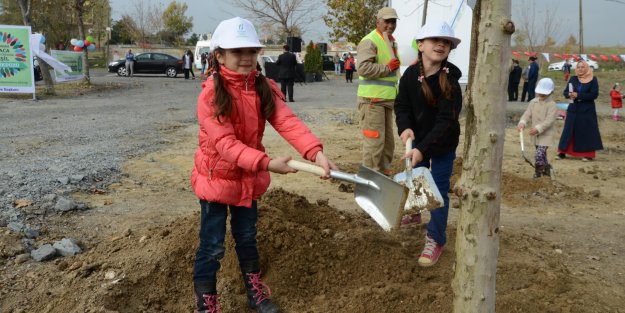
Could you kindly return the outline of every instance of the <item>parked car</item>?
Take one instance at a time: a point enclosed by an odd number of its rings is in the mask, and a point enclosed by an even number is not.
[[[335,71],[333,59],[333,55],[323,55],[323,70],[326,71]],[[340,63],[341,67],[341,72],[344,72],[344,61],[341,59]]]
[[[551,63],[548,67],[548,71],[562,71],[563,65],[564,65],[564,61],[559,62]],[[599,66],[597,62],[592,60],[586,60],[589,66],[596,70],[600,67]],[[578,62],[572,62],[571,65],[571,70],[575,69]]]
[[[148,53],[143,53],[135,55],[134,70],[135,73],[156,74],[164,74],[172,78],[176,78],[177,74],[183,71],[182,67],[183,61],[180,59],[171,55],[160,53],[154,53],[150,52]],[[125,59],[119,59],[108,64],[108,72],[116,73],[120,76],[127,76],[125,65]]]

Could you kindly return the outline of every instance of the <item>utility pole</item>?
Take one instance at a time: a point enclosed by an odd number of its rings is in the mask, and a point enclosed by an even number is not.
[[[579,53],[582,54],[584,53],[583,32],[583,23],[582,4],[582,0],[579,0]]]
[[[422,19],[422,23],[421,27],[422,26],[426,23],[426,19],[428,4],[428,0],[424,0],[423,14]]]

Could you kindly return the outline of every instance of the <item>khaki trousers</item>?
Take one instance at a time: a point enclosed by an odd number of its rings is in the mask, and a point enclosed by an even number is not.
[[[360,121],[363,138],[363,157],[362,164],[370,168],[385,174],[389,175],[395,146],[394,142],[393,125],[393,108],[392,110],[393,101],[375,102],[368,98],[359,98],[358,104],[360,115]]]

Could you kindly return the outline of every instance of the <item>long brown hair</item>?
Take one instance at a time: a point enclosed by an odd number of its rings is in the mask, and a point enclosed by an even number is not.
[[[453,100],[453,90],[454,86],[449,82],[448,75],[448,61],[446,57],[442,62],[439,77],[439,85],[441,89],[441,94],[445,99],[449,100]],[[422,91],[428,105],[432,106],[436,106],[436,102],[437,100],[434,96],[430,86],[425,78],[425,71],[422,60],[422,53],[420,50],[418,53],[418,59],[417,63],[419,64],[420,74],[423,78],[421,81],[421,85]],[[447,70],[443,69],[447,68]]]
[[[222,55],[225,54],[225,50],[221,48],[217,48],[212,55],[212,62],[214,65],[213,78],[214,76],[214,89],[215,91],[214,102],[217,107],[214,116],[220,123],[221,121],[220,117],[230,117],[232,113],[232,96],[228,91],[222,78],[220,72],[221,68],[217,58],[218,53]],[[257,94],[260,99],[261,103],[262,116],[266,119],[274,113],[275,109],[275,101],[273,91],[266,78],[262,73],[262,69],[257,62],[257,72],[255,80],[255,89]]]

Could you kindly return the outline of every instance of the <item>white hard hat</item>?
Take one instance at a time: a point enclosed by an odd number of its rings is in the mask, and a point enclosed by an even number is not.
[[[552,93],[554,89],[554,83],[552,79],[550,78],[541,78],[543,79],[539,80],[537,84],[535,89],[535,93],[546,95],[548,95]]]
[[[451,49],[455,49],[462,39],[456,37],[453,30],[446,22],[439,20],[433,20],[431,21],[427,21],[425,25],[419,30],[415,39],[418,41],[429,38],[442,38],[447,39],[451,41]]]
[[[220,23],[215,30],[211,39],[211,51],[212,51],[219,47],[224,49],[243,48],[260,48],[265,47],[260,42],[253,24],[247,20],[239,17],[235,17],[221,22]]]

